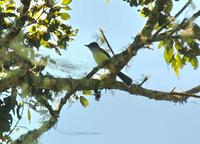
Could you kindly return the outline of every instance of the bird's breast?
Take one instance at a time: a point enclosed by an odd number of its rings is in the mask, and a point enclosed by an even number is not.
[[[103,53],[93,53],[93,56],[97,64],[100,65],[104,62],[110,59],[108,56]]]

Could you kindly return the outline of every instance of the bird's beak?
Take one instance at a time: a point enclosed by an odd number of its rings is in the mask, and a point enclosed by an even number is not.
[[[84,45],[84,46],[88,47],[88,45]]]

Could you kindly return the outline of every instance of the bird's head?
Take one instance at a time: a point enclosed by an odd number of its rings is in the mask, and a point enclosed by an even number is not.
[[[99,47],[98,43],[94,42],[91,43],[87,45],[84,45],[90,49],[99,48]]]

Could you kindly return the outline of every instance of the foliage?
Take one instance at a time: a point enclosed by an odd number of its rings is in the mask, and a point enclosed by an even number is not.
[[[2,90],[0,100],[0,113],[1,117],[0,122],[0,141],[10,141],[9,134],[8,132],[11,131],[11,126],[13,126],[13,117],[16,116],[20,120],[22,116],[21,110],[22,105],[18,102],[17,97],[19,96],[26,101],[26,102],[32,109],[36,110],[37,107],[42,107],[45,100],[52,100],[52,92],[48,90],[43,89],[39,89],[31,84],[34,76],[38,75],[42,75],[42,72],[46,66],[49,62],[56,63],[49,57],[37,55],[35,49],[45,48],[49,48],[54,49],[60,55],[60,49],[66,49],[68,44],[73,38],[76,35],[77,31],[72,29],[72,27],[67,24],[67,20],[71,17],[68,13],[71,9],[69,5],[71,1],[67,0],[63,0],[62,2],[50,1],[45,0],[39,1],[25,1],[1,0],[0,3],[0,36],[1,40],[0,47],[1,55],[0,53],[1,61],[0,59],[1,69],[1,79],[6,78],[9,84],[11,79],[17,77],[21,74],[31,71],[31,74],[28,74],[26,78],[22,76],[20,80],[24,82],[16,88],[11,86],[6,93]],[[31,113],[28,108],[28,117],[29,123],[31,120]],[[32,100],[33,99],[27,96],[36,96],[37,94],[36,101]],[[20,81],[16,78],[16,83]],[[12,91],[15,91],[15,95],[13,95]],[[47,85],[49,80],[46,80]]]
[[[173,0],[169,0],[163,1],[159,0],[161,1],[158,1],[158,13],[156,17],[157,21],[157,23],[154,28],[155,31],[154,36],[158,34],[160,32],[168,31],[168,33],[164,39],[159,42],[158,48],[164,47],[162,48],[166,49],[164,51],[164,56],[166,63],[171,65],[172,68],[175,72],[178,77],[179,73],[179,70],[183,68],[187,63],[191,63],[191,64],[195,70],[198,66],[198,61],[197,57],[199,53],[200,27],[196,23],[192,21],[186,24],[184,24],[185,19],[182,24],[179,25],[175,20],[179,16],[179,12],[174,16],[170,15],[173,7]],[[155,0],[124,0],[127,2],[133,7],[139,7],[139,11],[144,17],[148,17],[152,12],[152,5],[154,5]],[[192,1],[188,1],[187,6]],[[173,35],[179,35],[178,37]],[[174,0],[177,1],[179,0]]]

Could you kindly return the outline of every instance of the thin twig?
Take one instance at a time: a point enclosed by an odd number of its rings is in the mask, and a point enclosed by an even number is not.
[[[112,54],[115,55],[114,52],[111,47],[102,29],[99,29],[103,37],[103,38],[105,41]]]
[[[147,75],[143,80],[138,86],[140,86],[141,87],[148,79]]]
[[[196,98],[200,98],[200,96],[198,95],[187,93],[181,93],[177,92],[173,92],[170,94],[175,95],[184,96]]]
[[[192,0],[188,0],[188,2],[183,6],[181,10],[179,10],[179,12],[173,17],[177,18],[187,7],[191,4]]]

